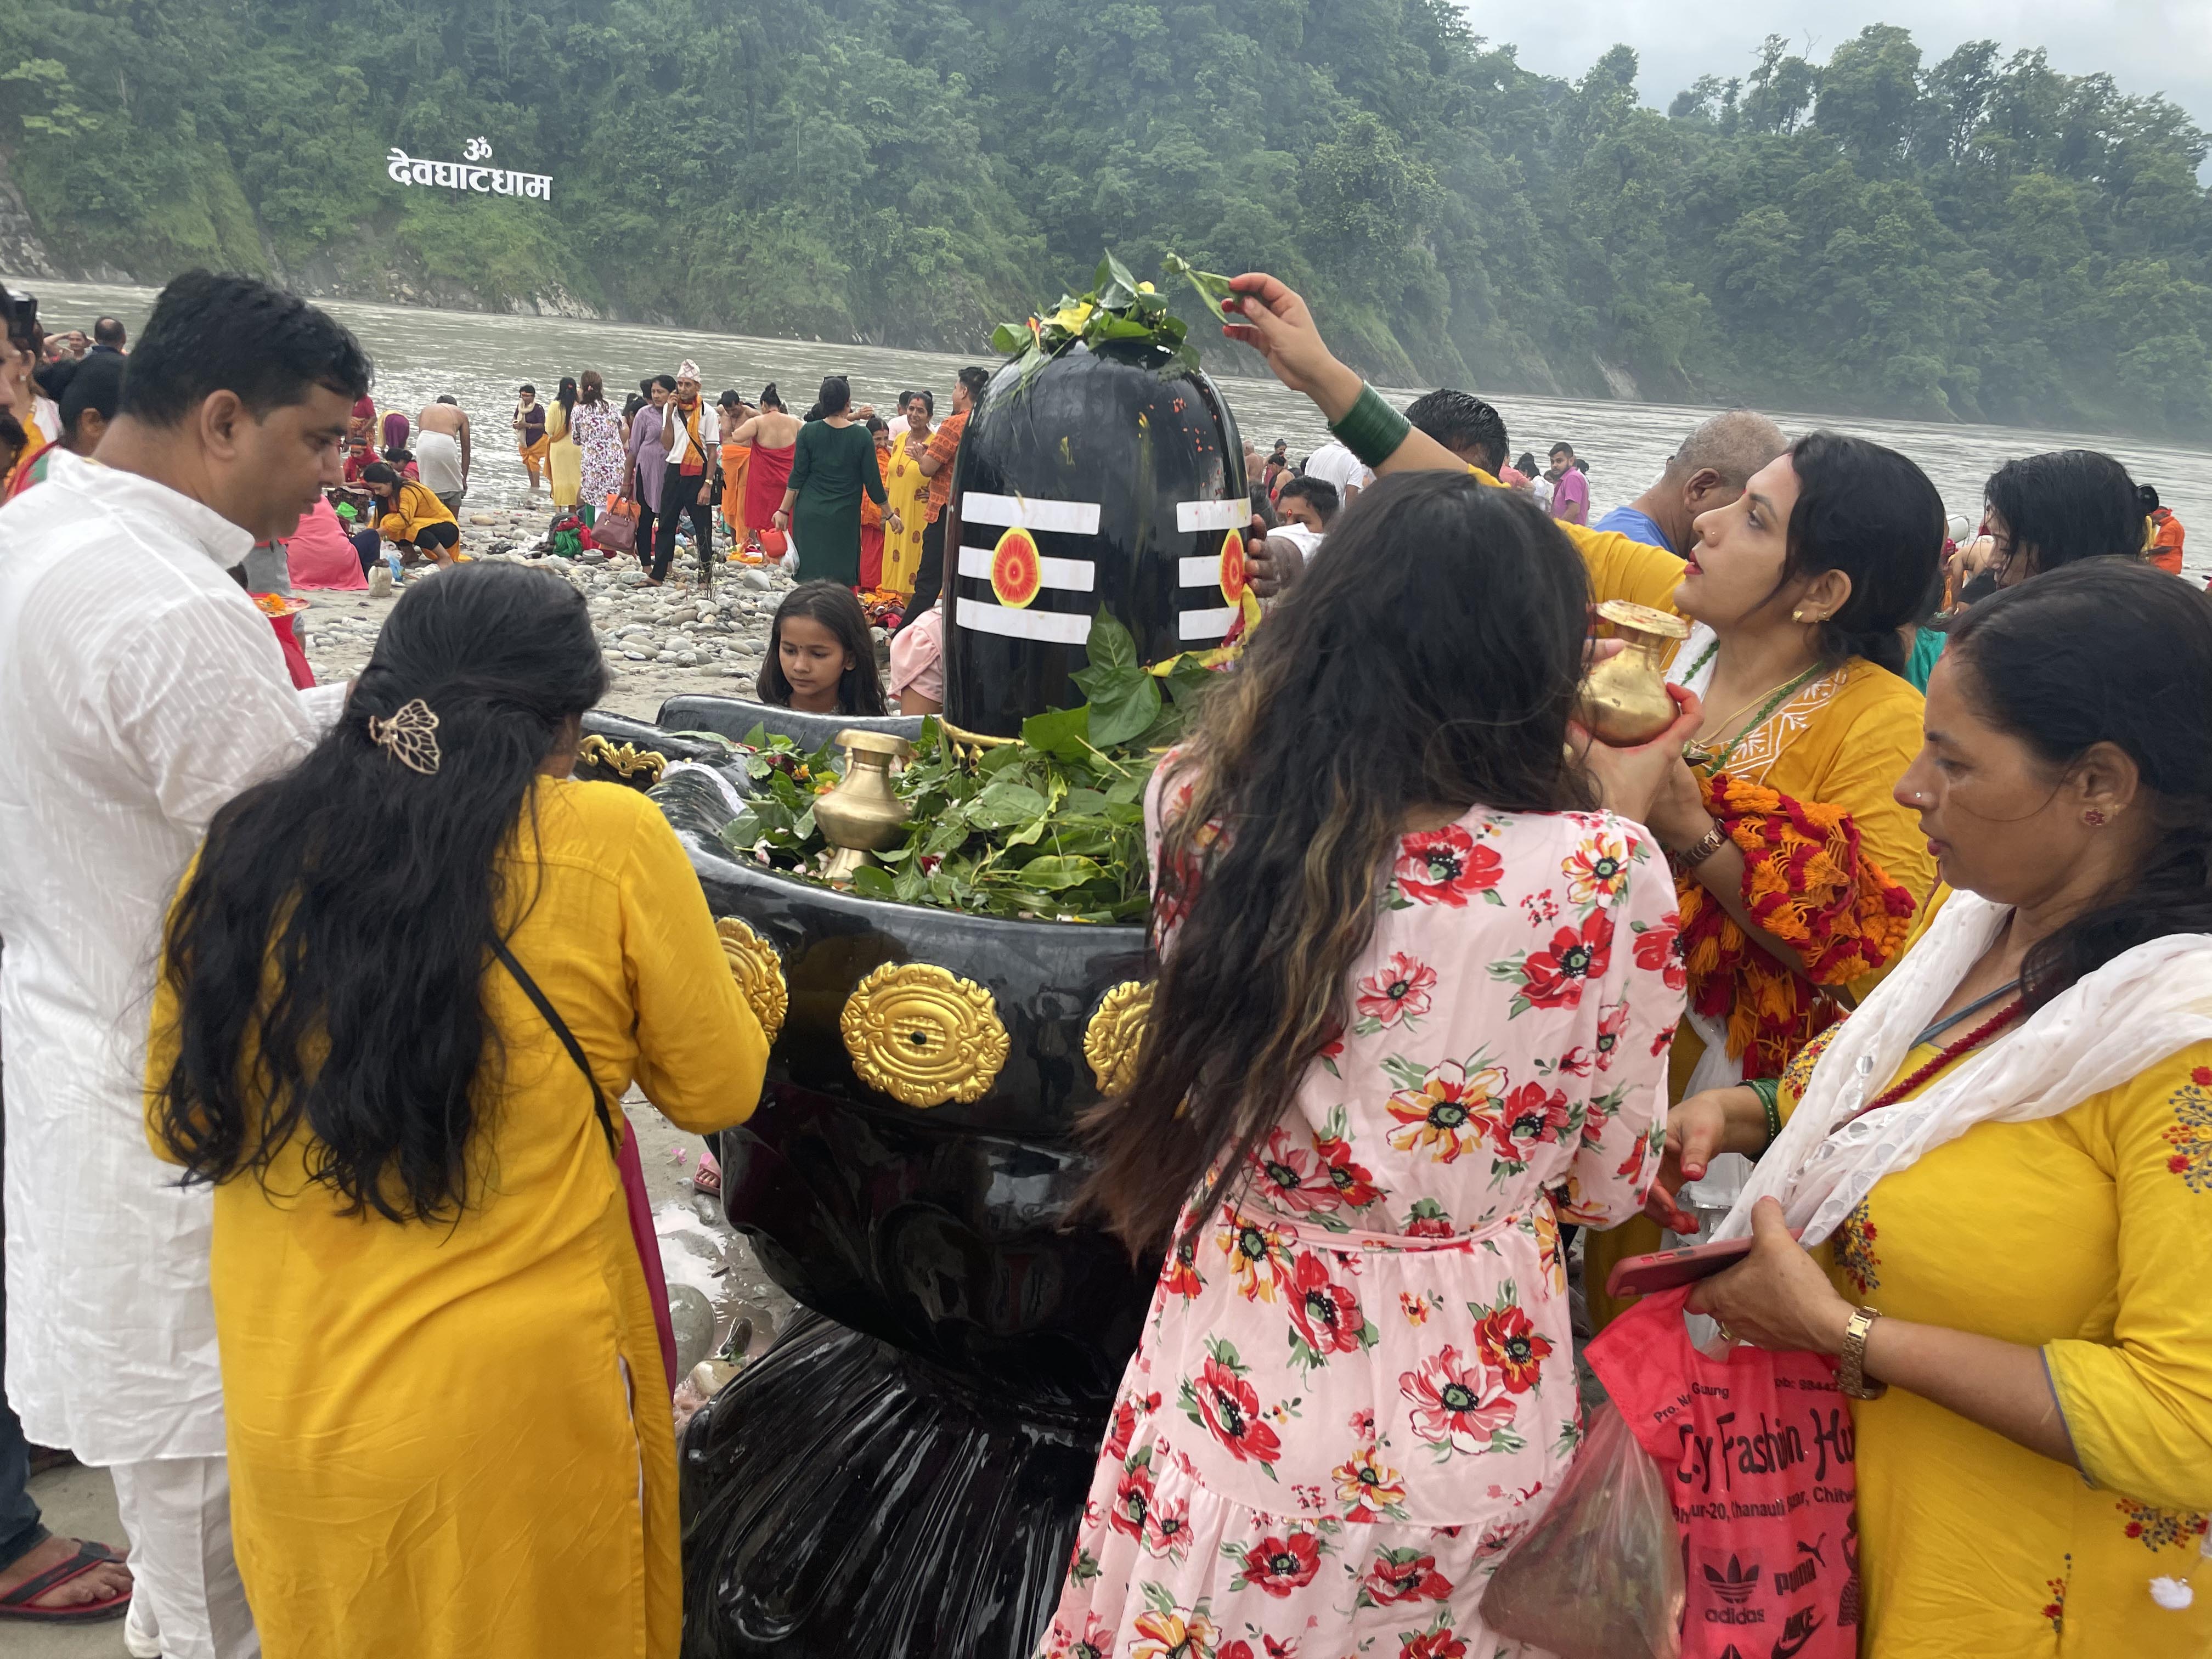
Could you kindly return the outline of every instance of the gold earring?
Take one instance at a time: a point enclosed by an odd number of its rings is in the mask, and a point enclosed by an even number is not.
[[[1802,623],[1805,619],[1802,609],[1793,611],[1792,617],[1793,622]]]

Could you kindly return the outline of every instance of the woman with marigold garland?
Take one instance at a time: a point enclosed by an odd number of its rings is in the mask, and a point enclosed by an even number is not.
[[[1834,433],[1814,432],[1752,477],[1736,503],[1698,516],[1691,556],[1574,526],[1561,526],[1586,560],[1595,599],[1635,601],[1693,621],[1668,675],[1705,704],[1686,750],[1594,750],[1609,803],[1650,802],[1644,819],[1675,867],[1691,1010],[1671,1062],[1674,1100],[1750,1079],[1776,1079],[1797,1052],[1871,987],[1903,947],[1936,884],[1924,842],[1890,791],[1919,746],[1923,698],[1905,678],[1901,628],[1921,615],[1937,588],[1946,524],[1940,495],[1917,465],[1893,450]],[[1260,349],[1279,380],[1311,397],[1348,444],[1379,472],[1468,469],[1466,463],[1389,409],[1327,349],[1302,299],[1271,276],[1238,276],[1227,334]],[[1662,1246],[1656,1223],[1638,1220],[1587,1243],[1585,1279],[1593,1322],[1602,1325],[1620,1309],[1601,1289],[1613,1261]],[[1729,1158],[1686,1194],[1691,1206],[1717,1215],[1741,1188],[1743,1164]],[[1675,1210],[1668,1223],[1694,1228],[1697,1217]]]
[[[1209,696],[1196,738],[1159,766],[1146,799],[1161,969],[1133,1085],[1085,1125],[1098,1157],[1085,1196],[1133,1249],[1166,1252],[1146,1328],[1113,1411],[1060,1601],[1040,1650],[1052,1659],[1260,1659],[1286,1653],[1398,1659],[1490,1659],[1497,1645],[1477,1611],[1496,1559],[1560,1482],[1581,1433],[1559,1222],[1607,1226],[1638,1212],[1656,1167],[1667,1042],[1682,1010],[1673,881],[1648,831],[1606,810],[1566,744],[1582,664],[1589,580],[1570,543],[1529,501],[1465,477],[1430,475],[1381,483],[1335,521],[1328,554],[1277,607],[1233,675]]]

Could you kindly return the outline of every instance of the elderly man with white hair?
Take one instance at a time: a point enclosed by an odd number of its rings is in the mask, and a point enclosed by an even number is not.
[[[1698,515],[1731,505],[1741,496],[1751,477],[1788,449],[1789,441],[1771,419],[1748,409],[1735,409],[1713,416],[1697,426],[1666,464],[1658,479],[1632,502],[1613,508],[1591,527],[1620,535],[1685,556],[1696,540],[1694,524]]]

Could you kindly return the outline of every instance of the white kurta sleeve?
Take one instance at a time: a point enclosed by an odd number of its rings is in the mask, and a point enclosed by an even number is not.
[[[270,623],[241,592],[235,605],[217,595],[185,598],[127,623],[107,681],[106,708],[113,729],[171,822],[202,828],[220,807],[248,786],[295,763],[313,745],[325,725],[291,681]]]

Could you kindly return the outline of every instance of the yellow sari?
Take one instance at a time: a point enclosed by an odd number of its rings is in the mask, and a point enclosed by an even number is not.
[[[1936,883],[1934,865],[1915,815],[1894,801],[1891,789],[1921,747],[1923,699],[1906,681],[1863,659],[1854,659],[1806,684],[1736,744],[1725,768],[1731,780],[1846,815],[1857,830],[1859,855],[1905,890],[1923,914]],[[1584,556],[1595,601],[1624,599],[1672,612],[1685,561],[1620,534],[1560,525]],[[1639,1218],[1586,1240],[1585,1284],[1593,1329],[1601,1328],[1627,1305],[1604,1294],[1604,1277],[1618,1260],[1663,1248],[1657,1224]],[[1680,1101],[1705,1051],[1705,1042],[1686,1019],[1677,1033],[1670,1061],[1670,1099]],[[1901,937],[1874,970],[1817,989],[1845,1007],[1856,1004],[1905,946]],[[1729,1051],[1736,1054],[1753,1010],[1732,1010]],[[1692,999],[1698,990],[1698,960],[1693,951],[1691,963]]]
[[[890,454],[884,458],[883,473],[886,493],[882,586],[908,596],[913,592],[918,576],[927,514],[926,504],[930,480],[921,473],[919,460],[906,449],[906,434],[894,432]],[[903,528],[895,534],[889,526],[889,516],[896,511]]]
[[[751,451],[750,446],[726,442],[720,447],[722,479],[721,516],[732,532],[732,550],[729,559],[737,562],[738,552],[744,547],[749,530],[744,515],[744,483]]]
[[[2022,1122],[1983,1122],[1882,1179],[1816,1254],[1842,1295],[1889,1316],[2039,1347],[2081,1468],[2066,1468],[1901,1388],[1850,1405],[1856,1434],[1856,1547],[1863,1594],[1860,1659],[2078,1659],[2212,1653],[2212,1574],[2203,1558],[2212,1479],[2212,1333],[2203,1289],[2212,1275],[2212,1043],[2197,1043],[2055,1116]],[[1825,1039],[1816,1037],[1784,1079],[1778,1103],[1791,1114]],[[1892,1085],[1936,1056],[1924,1045],[1905,1056]]]

